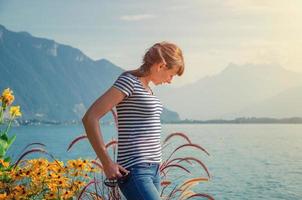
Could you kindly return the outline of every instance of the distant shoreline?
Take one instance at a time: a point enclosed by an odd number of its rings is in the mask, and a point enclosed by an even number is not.
[[[187,120],[167,121],[162,121],[162,124],[302,124],[302,118],[298,117],[286,118],[276,119],[278,118],[259,118],[253,117],[249,118],[241,117],[243,118],[238,118],[230,120],[219,119],[207,120],[193,120],[185,119]],[[67,125],[79,124],[83,123],[79,120],[60,121],[52,120],[44,120],[33,119],[29,120],[16,120],[14,124],[22,126],[35,125]],[[110,125],[115,124],[111,121],[101,121],[101,124]]]
[[[284,118],[279,119],[275,118],[260,118],[252,117],[248,118],[243,117],[239,118],[238,118],[230,120],[221,119],[205,120],[189,120],[189,119],[177,121],[172,121],[168,122],[168,121],[162,123],[173,124],[219,124],[302,124],[302,118],[298,117]]]

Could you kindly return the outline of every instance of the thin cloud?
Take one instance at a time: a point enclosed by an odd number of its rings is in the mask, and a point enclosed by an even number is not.
[[[183,4],[179,5],[173,4],[175,5],[168,6],[170,7],[165,8],[166,10],[175,11],[182,11],[188,9],[192,8],[190,7],[192,6],[188,4],[184,5]]]
[[[147,14],[139,14],[137,15],[125,15],[120,17],[121,20],[128,21],[139,21],[143,20],[156,18],[156,16],[155,15]]]

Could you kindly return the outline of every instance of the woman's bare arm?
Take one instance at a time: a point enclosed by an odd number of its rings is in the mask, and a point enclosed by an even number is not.
[[[102,117],[121,101],[122,101],[125,96],[121,91],[113,87],[108,90],[92,104],[85,114],[82,120],[87,136],[93,148],[103,165],[105,174],[107,178],[112,179],[117,178],[122,176],[120,172],[121,171],[128,173],[128,171],[119,165],[113,162],[108,153],[100,130],[99,120]]]

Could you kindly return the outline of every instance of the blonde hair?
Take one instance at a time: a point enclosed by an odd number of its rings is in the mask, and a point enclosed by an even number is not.
[[[184,61],[181,49],[176,45],[172,43],[167,42],[163,42],[157,43],[148,49],[143,58],[143,64],[137,69],[129,72],[136,76],[141,77],[146,76],[150,73],[150,69],[153,64],[163,63],[169,69],[170,69],[174,67],[178,67],[179,68],[177,74],[179,76],[183,75],[184,69]]]

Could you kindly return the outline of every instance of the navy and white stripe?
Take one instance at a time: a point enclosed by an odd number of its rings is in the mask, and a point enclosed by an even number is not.
[[[119,76],[113,86],[123,92],[126,96],[116,107],[118,118],[118,154],[117,163],[126,168],[139,163],[145,162],[160,163],[162,154],[160,141],[161,129],[160,117],[163,107],[158,98],[152,94],[149,93],[143,86],[140,80],[135,76],[127,72]]]

